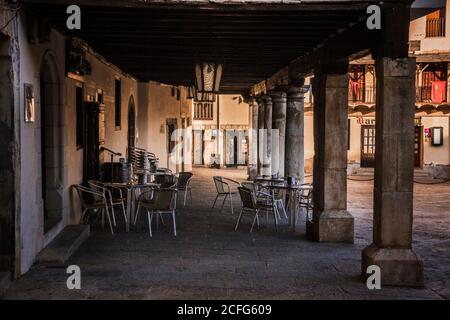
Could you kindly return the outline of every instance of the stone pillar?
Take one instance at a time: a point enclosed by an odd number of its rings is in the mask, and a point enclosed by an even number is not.
[[[381,285],[398,285],[423,286],[423,262],[412,249],[413,194],[414,153],[415,71],[415,60],[410,58],[382,58],[376,59],[377,88],[376,95],[376,138],[373,237],[373,243],[362,251],[362,275],[366,276],[367,266],[376,265],[381,268]]]
[[[332,68],[315,75],[313,82],[314,104],[314,134],[315,142],[314,171],[314,201],[313,220],[307,223],[307,235],[315,241],[326,242],[343,242],[354,243],[354,219],[347,210],[347,150],[348,128],[348,86],[347,63],[334,63]]]
[[[285,146],[286,124],[286,93],[279,91],[274,91],[276,92],[271,92],[271,96],[273,104],[272,117],[272,128],[278,131],[278,141],[274,141],[275,137],[272,137],[272,173],[281,177],[283,177],[285,173]]]
[[[264,112],[265,110],[263,101],[260,96],[256,101],[258,105],[258,113],[257,130],[258,128],[257,137],[258,135],[257,140],[258,145],[257,146],[257,162],[258,176],[263,176],[263,171],[262,173],[263,168],[262,164],[264,155],[263,151],[264,143],[263,145],[264,125]]]
[[[272,175],[272,115],[272,100],[269,95],[265,95],[262,97],[264,105],[264,128],[263,149],[263,153],[262,172],[264,177],[271,177]]]
[[[287,104],[286,127],[285,156],[285,176],[293,176],[303,183],[304,181],[304,95],[307,91],[309,87],[300,85],[292,85],[287,88]]]
[[[251,126],[249,128],[249,168],[248,173],[251,180],[255,178],[258,174],[258,103],[254,100],[249,104],[250,108],[249,110],[250,112],[250,116],[249,114]]]

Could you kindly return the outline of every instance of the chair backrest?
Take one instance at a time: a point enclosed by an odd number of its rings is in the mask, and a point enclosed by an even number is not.
[[[246,188],[252,191],[252,192],[256,191],[257,188],[256,187],[254,182],[241,182],[241,185]]]
[[[103,194],[104,192],[103,186],[102,186],[101,182],[90,180],[88,181],[89,188],[97,193],[99,193]],[[94,200],[97,201],[102,201],[102,197],[96,194],[93,194]]]
[[[256,200],[253,192],[249,189],[245,187],[238,187],[238,189],[242,203],[244,208],[255,209],[256,207]]]
[[[223,182],[222,177],[218,176],[214,176],[213,179],[213,180],[215,184],[216,189],[218,194],[228,193],[228,190],[225,189],[226,183]]]
[[[95,201],[94,199],[94,195],[90,189],[84,186],[77,184],[76,184],[71,187],[74,187],[77,192],[79,198],[82,206],[82,208],[84,208],[91,204]]]
[[[159,184],[161,189],[166,189],[170,188],[175,187],[177,183],[177,179],[175,175],[168,173],[169,174],[156,175],[155,178],[155,182]]]
[[[154,200],[152,207],[154,210],[166,211],[170,211],[176,209],[176,199],[177,191],[174,189],[155,189],[153,192],[153,202]]]
[[[193,174],[190,172],[180,172],[178,178],[178,187],[181,189],[186,187],[190,179],[192,178]]]

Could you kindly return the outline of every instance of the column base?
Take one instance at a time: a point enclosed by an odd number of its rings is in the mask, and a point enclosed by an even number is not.
[[[321,213],[318,220],[314,221],[307,221],[306,228],[306,232],[309,239],[320,242],[337,242],[354,243],[354,218],[347,210],[338,210],[336,211],[325,211]]]
[[[389,248],[379,248],[376,244],[371,244],[362,251],[362,276],[364,279],[368,276],[366,273],[367,267],[371,265],[376,265],[380,267],[381,271],[381,285],[394,286],[403,286],[422,287],[424,286],[423,263],[422,259],[411,249]]]

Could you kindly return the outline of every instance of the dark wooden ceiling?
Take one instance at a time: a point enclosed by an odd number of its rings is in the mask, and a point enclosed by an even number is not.
[[[221,88],[225,92],[240,92],[248,90],[251,86],[267,78],[287,65],[296,58],[310,52],[332,35],[354,23],[364,16],[368,1],[362,5],[360,1],[354,1],[354,7],[349,0],[343,4],[337,1],[333,4],[322,3],[322,6],[314,7],[279,5],[240,6],[232,5],[187,6],[155,5],[122,6],[103,6],[109,1],[69,1],[80,4],[82,13],[82,30],[74,32],[65,29],[67,5],[55,4],[59,1],[35,1],[29,4],[29,9],[52,17],[52,22],[67,34],[80,37],[103,56],[126,72],[142,81],[153,80],[176,85],[189,85],[194,83],[194,63],[201,61],[219,61],[225,64]]]

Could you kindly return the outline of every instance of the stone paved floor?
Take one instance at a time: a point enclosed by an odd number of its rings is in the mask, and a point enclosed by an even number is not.
[[[372,181],[348,181],[349,209],[355,217],[355,245],[323,244],[306,241],[304,234],[304,217],[296,235],[284,228],[276,234],[271,226],[249,235],[249,219],[245,220],[237,233],[232,230],[236,219],[226,207],[222,213],[218,212],[211,213],[209,209],[215,195],[211,175],[218,174],[244,180],[246,170],[227,170],[195,169],[193,183],[194,203],[179,211],[178,218],[179,237],[174,238],[169,227],[162,228],[149,240],[144,222],[139,229],[127,234],[121,230],[113,237],[105,230],[94,228],[90,238],[73,257],[70,263],[80,265],[82,273],[82,290],[67,290],[65,266],[48,267],[36,265],[24,276],[14,283],[4,295],[5,299],[248,299],[433,299],[450,298],[450,184],[428,185],[415,184],[415,206],[414,249],[425,259],[426,288],[420,289],[387,287],[370,292],[359,279],[361,250],[372,241]]]

